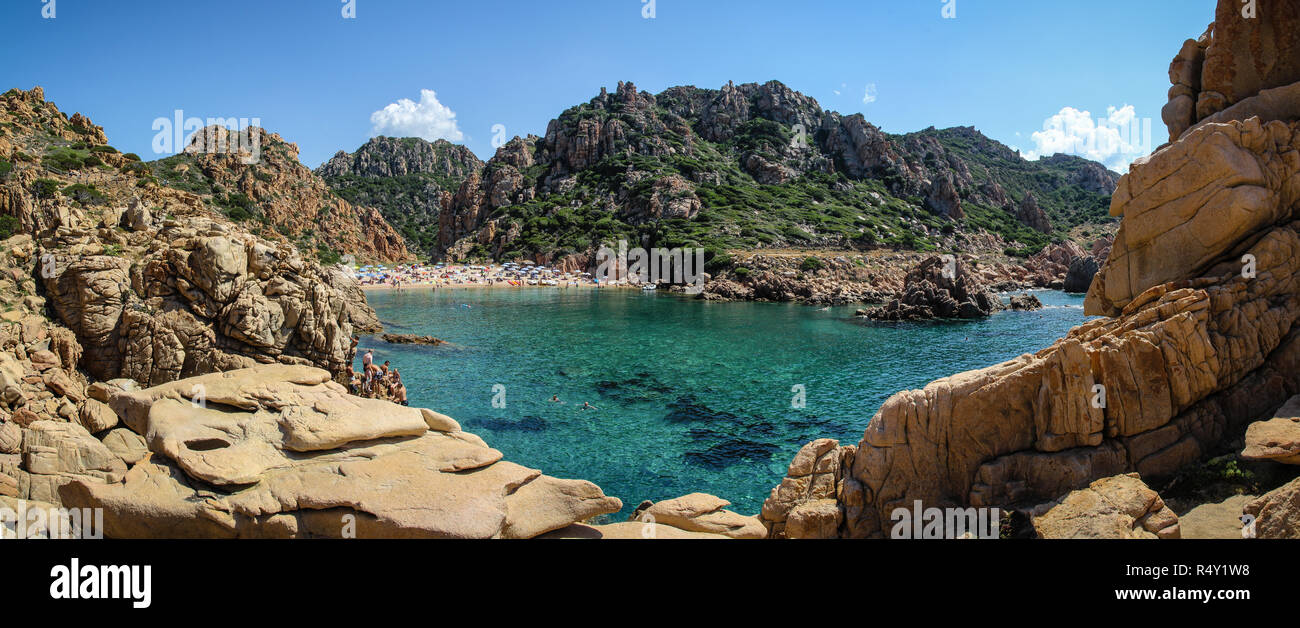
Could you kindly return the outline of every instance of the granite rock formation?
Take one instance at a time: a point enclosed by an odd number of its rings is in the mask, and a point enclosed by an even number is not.
[[[579,254],[593,260],[596,249],[659,224],[644,246],[691,240],[710,250],[771,248],[870,249],[881,245],[915,249],[918,240],[952,248],[990,233],[967,220],[971,211],[1018,214],[1007,188],[1033,199],[1032,232],[1003,220],[995,228],[1007,241],[995,250],[1039,248],[1051,242],[1052,215],[1062,233],[1082,222],[1103,227],[1109,220],[1100,211],[1119,176],[1100,165],[1074,156],[1059,155],[1032,162],[973,128],[929,129],[905,135],[888,135],[862,117],[823,110],[817,101],[774,80],[763,84],[727,84],[716,90],[684,86],[650,94],[625,81],[550,121],[544,137],[517,137],[503,145],[480,172],[469,174],[439,209],[438,254],[450,259],[535,259]]]
[[[40,424],[24,436],[24,445],[55,462],[62,451],[45,443],[61,437],[69,446],[102,453],[105,482],[74,478],[59,488],[59,501],[69,507],[104,508],[105,535],[111,538],[342,538],[350,533],[359,538],[531,538],[622,507],[589,482],[556,479],[508,462],[476,436],[461,431],[455,421],[435,412],[350,396],[326,371],[309,367],[268,365],[187,379],[144,390],[109,390],[109,404],[133,432],[142,434],[154,456],[137,462],[127,471],[123,462],[89,434],[43,437]]]
[[[895,321],[941,319],[972,319],[985,317],[1005,307],[997,296],[975,278],[971,270],[962,259],[950,255],[930,257],[908,273],[901,296],[885,305],[868,311],[865,316],[874,320]]]
[[[1041,515],[1033,517],[1032,525],[1040,538],[1055,539],[1180,539],[1179,521],[1177,516],[1163,501],[1158,494],[1143,483],[1137,474],[1127,474],[1097,480],[1085,488],[1071,492]]]
[[[351,154],[341,151],[315,171],[334,191],[354,205],[377,208],[386,220],[403,235],[409,248],[427,254],[435,253],[441,208],[466,178],[483,172],[484,163],[467,148],[441,139],[431,142],[418,138],[375,137]]]
[[[232,220],[206,196],[159,185],[157,174],[182,170],[207,182],[226,182],[231,194],[278,199],[259,205],[268,218],[299,213],[292,204],[323,199],[314,186],[297,184],[312,177],[293,158],[292,148],[276,138],[261,143],[262,163],[242,164],[239,154],[186,154],[149,166],[108,146],[102,133],[81,115],[77,125],[44,99],[40,88],[27,92],[14,89],[0,97],[0,118],[9,126],[0,146],[0,158],[18,164],[0,185],[0,212],[15,217],[25,235],[10,242],[9,271],[18,293],[27,294],[26,311],[39,315],[47,311],[63,325],[52,336],[70,335],[76,348],[61,357],[66,368],[80,368],[99,381],[127,377],[148,385],[210,372],[277,362],[320,366],[341,377],[353,355],[352,334],[378,330],[378,321],[356,282],[337,268],[325,266],[284,237],[263,238]],[[108,420],[101,408],[79,410],[78,416],[92,426]],[[341,226],[321,222],[322,231],[349,233]],[[357,239],[358,254],[379,249]],[[25,157],[31,155],[47,155],[39,164]],[[296,189],[295,196],[280,194],[282,188]],[[190,148],[203,142],[197,135]]]
[[[794,473],[775,490],[763,515],[772,535],[782,533],[782,516],[803,503],[834,498],[841,514],[839,537],[866,537],[887,535],[890,511],[918,500],[929,506],[1030,507],[1083,488],[1097,479],[1136,471],[1146,481],[1167,477],[1245,434],[1248,423],[1270,416],[1300,389],[1300,227],[1294,212],[1300,199],[1300,158],[1296,148],[1297,119],[1251,118],[1208,121],[1133,166],[1115,191],[1111,213],[1123,218],[1110,253],[1087,294],[1086,312],[1103,316],[1079,326],[1050,347],[992,367],[940,379],[919,390],[901,392],[887,400],[871,420],[859,445],[831,458],[817,491],[801,490]],[[1274,58],[1288,47],[1239,45],[1240,24],[1215,24],[1213,46],[1251,51],[1233,63],[1280,68],[1291,62]],[[1246,30],[1292,36],[1285,12],[1261,12],[1259,22]],[[1263,513],[1290,503],[1285,495],[1268,500],[1255,511]],[[1220,0],[1220,21],[1241,4]]]

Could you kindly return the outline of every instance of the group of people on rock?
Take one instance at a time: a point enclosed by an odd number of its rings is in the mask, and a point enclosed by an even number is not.
[[[350,364],[348,368],[349,390],[354,395],[367,398],[386,400],[403,406],[408,405],[407,392],[400,373],[387,360],[380,364],[375,364],[373,349],[368,349],[362,358],[363,371],[357,374]]]

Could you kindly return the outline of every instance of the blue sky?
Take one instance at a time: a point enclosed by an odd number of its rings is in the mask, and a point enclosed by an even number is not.
[[[343,18],[344,0],[7,0],[0,5],[1,88],[42,86],[64,112],[81,111],[101,125],[117,148],[153,159],[154,120],[183,109],[186,116],[260,118],[263,126],[300,145],[302,161],[313,169],[340,149],[355,150],[377,131],[457,138],[486,160],[493,152],[494,125],[503,125],[507,135],[543,134],[549,119],[624,79],[654,93],[675,85],[706,87],[776,79],[817,99],[825,109],[862,114],[889,133],[968,124],[1027,153],[1039,149],[1051,153],[1061,146],[1062,134],[1041,134],[1048,119],[1067,120],[1065,138],[1114,107],[1114,119],[1152,119],[1153,149],[1167,139],[1158,112],[1166,100],[1168,64],[1185,39],[1199,36],[1213,17],[1215,0],[1095,0],[1087,2],[1013,0],[354,0],[355,19]],[[1095,156],[1120,169],[1135,156],[1103,146]],[[391,105],[397,111],[381,115],[378,130],[371,116]],[[941,12],[955,2],[956,18],[946,20]],[[50,1],[55,2],[53,20],[41,16]]]

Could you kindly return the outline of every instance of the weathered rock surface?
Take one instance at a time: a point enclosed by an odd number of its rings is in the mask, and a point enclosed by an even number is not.
[[[1300,477],[1253,501],[1244,507],[1243,513],[1254,518],[1252,522],[1243,530],[1244,536],[1267,539],[1300,539]]]
[[[690,532],[710,533],[738,539],[759,539],[767,537],[767,530],[756,517],[742,515],[723,509],[732,502],[714,496],[700,493],[695,493],[678,498],[657,502],[643,512],[642,517],[651,522],[662,524]]]
[[[1084,255],[1071,262],[1065,279],[1062,288],[1065,292],[1080,294],[1087,293],[1100,267],[1096,257],[1089,255]]]
[[[1245,438],[1245,448],[1242,452],[1242,457],[1255,460],[1270,460],[1286,464],[1300,464],[1300,397],[1294,397],[1275,413],[1271,420],[1254,422],[1248,427]]]
[[[1000,299],[978,280],[964,261],[954,256],[932,256],[908,273],[902,295],[884,306],[867,311],[867,317],[875,320],[894,321],[939,319],[971,319],[984,317],[1004,308]]]
[[[1032,518],[1033,528],[1041,538],[1056,539],[1128,539],[1155,538],[1174,539],[1180,537],[1178,516],[1165,505],[1159,495],[1144,484],[1136,473],[1106,478],[1093,482],[1086,488],[1071,492],[1041,515]]]
[[[1110,255],[1100,274],[1092,283],[1085,306],[1088,314],[1116,316],[1138,295],[1155,286],[1205,274],[1216,264],[1231,265],[1244,275],[1251,270],[1246,249],[1271,227],[1291,220],[1300,192],[1300,154],[1297,150],[1297,124],[1277,121],[1264,124],[1255,119],[1205,125],[1186,134],[1181,140],[1134,164],[1113,197],[1111,215],[1124,216]]]
[[[804,446],[795,456],[788,468],[786,477],[763,504],[759,519],[768,530],[770,538],[822,538],[830,532],[826,517],[832,517],[837,523],[834,527],[837,532],[843,516],[839,498],[844,494],[844,474],[855,453],[855,448],[851,446],[842,447],[833,439],[819,439]],[[837,501],[836,513],[830,513],[825,501]]]
[[[277,362],[320,366],[341,377],[351,359],[351,333],[376,330],[378,322],[356,283],[345,274],[304,257],[292,240],[253,221],[240,223],[228,217],[256,213],[287,233],[305,236],[308,230],[330,240],[336,252],[385,259],[405,259],[404,249],[381,254],[380,248],[392,234],[389,226],[369,223],[296,161],[296,148],[267,133],[259,164],[242,164],[240,153],[205,154],[191,151],[149,166],[108,146],[101,131],[82,117],[75,124],[38,90],[6,92],[0,99],[0,119],[9,130],[0,158],[16,165],[0,186],[0,213],[16,217],[27,241],[14,243],[11,267],[20,272],[0,278],[34,303],[23,307],[40,321],[48,309],[65,328],[50,325],[48,351],[34,356],[33,364],[52,379],[46,386],[73,401],[88,422],[107,418],[81,406],[79,381],[69,373],[79,368],[101,381],[125,376],[149,385],[210,372]],[[54,138],[83,144],[103,164],[84,173],[47,169],[18,157],[67,149],[53,144]],[[158,185],[159,177],[200,189],[220,183],[229,193],[205,196]],[[37,194],[35,180],[52,178],[59,189]],[[51,366],[68,371],[69,391],[59,391],[66,378],[45,372]],[[45,324],[25,325],[34,333]],[[70,193],[76,182],[87,189]]]
[[[1028,311],[1039,310],[1044,307],[1041,301],[1034,295],[1026,293],[1019,295],[1014,295],[1010,297],[1008,307],[1013,310]]]
[[[109,403],[128,427],[143,434],[155,457],[144,457],[119,479],[103,483],[75,480],[59,487],[59,500],[68,506],[105,508],[105,534],[112,538],[338,537],[349,532],[359,537],[408,538],[529,538],[622,508],[621,503],[588,482],[556,479],[508,462],[476,436],[456,430],[446,432],[430,431],[429,411],[349,396],[324,370],[297,366],[269,365],[175,382],[140,391],[110,391]]]
[[[1026,195],[1017,207],[1016,216],[1018,220],[1027,226],[1043,233],[1050,233],[1052,230],[1052,226],[1045,212],[1041,209],[1032,193]]]

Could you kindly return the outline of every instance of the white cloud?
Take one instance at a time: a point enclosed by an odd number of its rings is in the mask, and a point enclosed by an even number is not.
[[[869,104],[874,103],[877,99],[877,91],[875,83],[871,83],[866,86],[865,94],[863,98],[863,104]]]
[[[1133,161],[1150,153],[1153,149],[1152,140],[1151,119],[1138,119],[1133,105],[1126,105],[1122,108],[1108,107],[1106,117],[1094,119],[1090,112],[1067,107],[1044,121],[1043,130],[1031,134],[1034,147],[1023,156],[1032,161],[1058,153],[1071,154],[1097,161],[1118,172],[1126,172]]]
[[[455,112],[438,101],[434,90],[423,89],[419,103],[403,98],[373,113],[370,118],[372,125],[372,136],[385,135],[399,137],[419,137],[428,141],[443,139],[454,142],[463,141],[464,136],[457,125]]]

